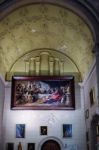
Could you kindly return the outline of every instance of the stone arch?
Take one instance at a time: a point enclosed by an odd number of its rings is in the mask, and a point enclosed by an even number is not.
[[[90,19],[88,20],[88,12],[83,14],[87,14],[85,17],[85,15],[81,16],[84,11],[84,9],[82,9],[82,13],[81,13],[79,9],[80,8],[80,4],[78,8],[77,2],[76,6],[72,0],[70,1],[73,3],[69,3],[69,1],[60,3],[57,0],[57,4],[54,0],[54,2],[47,0],[46,0],[42,3],[42,1],[37,0],[37,3],[35,3],[35,0],[29,1],[29,3],[26,2],[24,3],[21,2],[20,6],[18,5],[16,5],[17,8],[21,7],[24,10],[22,7],[25,5],[30,4],[34,7],[36,6],[31,4],[41,4],[51,4],[50,5],[50,7],[55,7],[55,5],[60,7],[59,9],[64,9],[64,12],[67,7],[68,11],[72,10],[71,11],[70,13],[71,13],[77,17],[80,16],[79,18],[81,21],[82,22],[77,21],[76,19],[76,22],[78,22],[78,29],[77,27],[74,23],[70,22],[67,24],[64,23],[64,20],[61,21],[63,21],[62,26],[63,24],[63,28],[62,27],[58,18],[56,18],[56,20],[55,24],[57,23],[59,26],[57,28],[57,30],[54,30],[52,27],[55,27],[51,21],[51,27],[50,33],[48,27],[42,32],[44,27],[39,27],[37,31],[39,30],[41,32],[36,32],[35,35],[33,30],[32,38],[28,31],[29,27],[25,26],[26,30],[26,32],[24,32],[22,27],[24,23],[22,25],[22,19],[21,22],[21,26],[19,20],[15,22],[16,23],[11,26],[12,27],[16,25],[16,29],[13,32],[13,39],[10,40],[10,37],[8,43],[12,42],[12,46],[10,49],[11,44],[8,46],[2,44],[1,49],[2,54],[1,55],[2,63],[5,68],[5,72],[8,72],[16,60],[17,59],[22,55],[28,52],[32,49],[37,49],[45,47],[56,49],[64,52],[75,61],[83,77],[85,76],[86,71],[91,63],[91,59],[92,60],[94,55],[91,52],[91,51],[93,48],[94,42],[96,39],[96,37],[92,35],[89,29],[94,33],[93,29],[94,27],[91,23]],[[79,23],[83,25],[83,23],[88,30],[88,34],[86,31],[85,34],[79,27]],[[17,37],[16,34],[17,32],[18,34],[20,30],[18,29],[21,29],[22,33],[18,38],[14,38]],[[7,38],[6,33],[5,36],[5,37],[2,43],[5,43]],[[9,52],[8,55],[5,55],[6,49],[10,51]],[[83,60],[86,60],[86,62],[84,67],[82,67],[82,63],[84,63],[85,61]],[[88,55],[88,59],[86,59],[86,55],[81,55],[86,53]],[[64,14],[62,10],[62,15],[59,17],[63,18]],[[68,33],[67,30],[63,30],[64,29],[67,29],[66,26],[68,27]],[[62,30],[63,31],[61,32],[57,32],[59,31],[58,29]],[[20,25],[20,28],[17,28],[17,25]],[[74,43],[74,39],[72,37],[74,37],[75,34],[75,42]],[[80,41],[82,43],[81,46],[79,45]],[[15,13],[15,9],[13,6],[13,10]],[[89,28],[87,28],[89,27],[85,24],[87,24],[91,27]],[[78,54],[79,56],[80,60],[77,58]],[[9,24],[10,24],[10,19],[8,19]],[[39,38],[38,36],[34,36],[38,34],[39,34]],[[14,53],[15,55],[15,57],[11,57],[13,56]],[[54,35],[53,41],[52,39],[53,35]],[[78,43],[78,39],[80,39],[82,39],[79,41]],[[79,36],[76,37],[76,35],[81,35]],[[9,14],[8,18],[11,16]],[[7,22],[7,17],[5,19]],[[1,35],[5,33],[3,33],[1,32]],[[57,33],[59,35],[56,37]],[[46,43],[50,43],[48,44],[46,46]],[[66,20],[66,16],[65,14],[65,18]],[[77,32],[80,34],[76,34]],[[38,43],[37,41],[39,41],[39,45]],[[17,43],[16,45],[15,47],[15,43]],[[27,61],[27,65],[28,67],[28,63]],[[70,36],[68,35],[71,35],[71,38]],[[11,50],[12,48],[13,50],[13,51]],[[10,9],[9,12],[10,14]],[[43,12],[42,15],[43,17]],[[58,24],[57,22],[58,19]],[[2,22],[3,23],[6,21]],[[49,33],[51,34],[46,34]],[[59,37],[61,38],[56,38]],[[4,57],[5,59],[2,58]],[[34,37],[34,41],[33,39]],[[94,41],[93,39],[94,37]],[[70,42],[71,40],[71,44]],[[81,54],[80,52],[81,50]],[[90,52],[90,56],[89,55]]]
[[[75,76],[77,80],[81,80],[82,79],[81,76],[80,71],[78,67],[74,61],[67,55],[61,52],[57,51],[53,49],[44,48],[42,49],[36,49],[27,53],[24,55],[18,58],[11,67],[9,71],[6,75],[6,80],[11,80],[13,74],[14,75],[47,75],[67,75],[71,74]]]
[[[56,143],[61,147],[59,148],[63,150],[64,148],[64,146],[62,142],[59,138],[52,136],[50,136],[45,138],[39,142],[38,147],[38,148],[36,149],[41,150],[42,147],[44,143],[51,140],[56,142]]]

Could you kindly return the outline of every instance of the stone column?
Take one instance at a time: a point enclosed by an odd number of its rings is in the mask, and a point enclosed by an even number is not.
[[[51,57],[49,59],[49,74],[52,75],[53,75],[54,63],[54,59],[55,58]]]
[[[98,95],[97,94],[98,98],[98,106],[99,104],[99,43],[96,43],[94,49],[93,50],[95,54],[96,58],[96,69],[97,83],[97,89],[98,93],[97,91]]]
[[[60,62],[60,75],[64,75],[64,61],[62,59]]]
[[[27,76],[29,73],[29,61],[25,61],[25,72]]]
[[[35,58],[31,57],[33,58],[30,58],[29,65],[29,73],[30,75],[34,75],[35,73]]]
[[[36,69],[35,72],[36,70],[36,75],[40,75],[40,57],[39,56],[35,58]]]
[[[40,65],[40,71],[41,73],[39,74],[44,75],[48,75],[49,67],[49,53],[47,52],[42,52],[40,55],[41,62]]]
[[[57,75],[61,74],[60,73],[60,69],[59,62],[59,58],[55,58],[54,62],[55,60],[55,63],[54,74]]]

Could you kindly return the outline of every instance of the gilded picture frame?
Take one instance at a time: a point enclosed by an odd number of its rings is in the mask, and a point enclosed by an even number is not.
[[[56,76],[52,77],[48,76],[42,76],[36,77],[38,76],[29,77],[25,77],[13,76],[12,79],[12,86],[11,105],[11,109],[14,110],[18,109],[19,110],[37,110],[35,109],[42,110],[74,110],[75,108],[75,94],[74,81],[74,77],[72,76],[66,76],[60,77]]]

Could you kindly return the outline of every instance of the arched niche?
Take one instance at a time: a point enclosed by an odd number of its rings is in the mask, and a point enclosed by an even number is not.
[[[60,150],[62,149],[63,150],[64,147],[62,142],[61,141],[61,140],[56,137],[52,136],[48,137],[47,137],[40,141],[39,145],[38,143],[38,148],[36,149],[40,150],[44,150],[42,149],[44,145],[45,144],[52,141],[52,142],[56,144],[58,148],[59,146]]]
[[[65,54],[61,52],[59,52],[53,49],[36,49],[24,55],[15,61],[13,65],[11,67],[9,71],[6,76],[6,80],[11,80],[12,75],[24,75],[28,76],[39,75],[51,75],[49,76],[58,75],[73,75],[78,79],[76,80],[81,80],[80,72],[77,65],[76,64],[72,59]]]

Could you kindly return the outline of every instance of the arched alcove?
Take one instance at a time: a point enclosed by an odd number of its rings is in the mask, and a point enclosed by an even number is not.
[[[49,149],[54,150],[61,150],[60,145],[54,140],[49,140],[44,143],[43,144],[41,148],[41,150],[51,150]]]
[[[56,138],[58,137],[51,136],[49,137],[47,137],[40,141],[39,145],[38,146],[38,150],[45,150],[46,147],[48,149],[46,150],[50,150],[49,149],[49,143],[51,147],[50,147],[52,150],[63,150],[63,144],[60,139]],[[54,149],[52,149],[52,148],[53,148]],[[55,148],[56,148],[57,149],[55,149]]]
[[[7,80],[11,80],[12,75],[26,75],[30,76],[37,75],[51,75],[49,76],[56,75],[74,75],[77,80],[81,80],[81,76],[80,71],[78,67],[74,61],[67,55],[63,53],[53,49],[42,48],[44,49],[37,49],[32,51],[28,53],[27,53],[15,61],[13,65],[11,67],[8,73],[7,74],[6,78]]]

